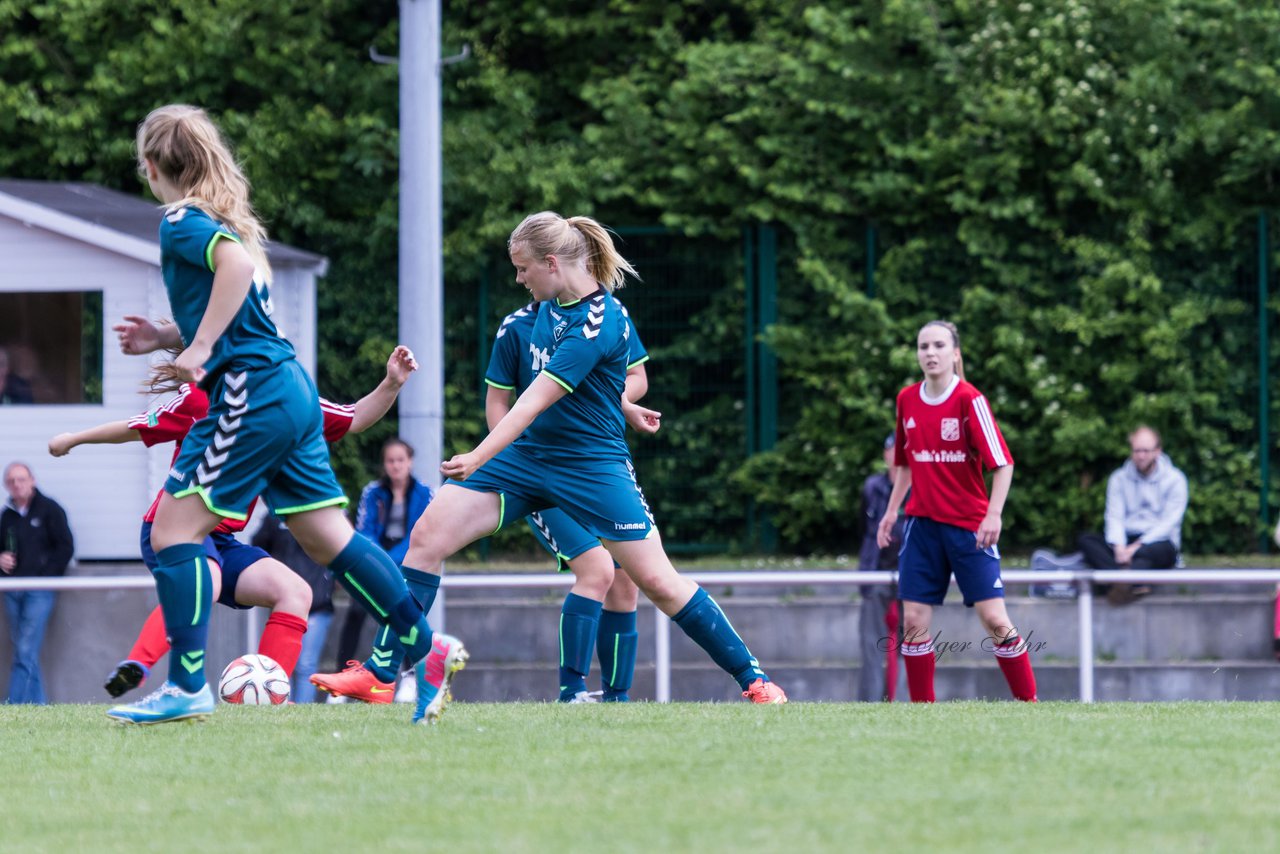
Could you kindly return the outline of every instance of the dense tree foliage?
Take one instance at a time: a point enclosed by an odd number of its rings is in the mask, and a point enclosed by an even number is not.
[[[1280,9],[1230,0],[768,2],[764,0],[617,0],[547,4],[530,0],[446,2],[443,52],[471,45],[473,58],[444,71],[450,446],[466,447],[481,431],[475,387],[482,321],[475,310],[476,282],[500,260],[507,232],[525,213],[548,208],[732,242],[751,224],[773,223],[782,235],[779,323],[766,334],[781,366],[783,430],[777,447],[737,468],[716,500],[767,506],[790,549],[846,549],[861,478],[874,466],[897,388],[915,378],[913,335],[921,321],[944,315],[960,324],[969,377],[989,395],[1019,464],[1005,523],[1009,545],[1067,544],[1071,532],[1099,523],[1104,475],[1123,457],[1128,427],[1152,422],[1193,483],[1188,542],[1194,551],[1245,550],[1257,542],[1257,215],[1273,203],[1280,152]],[[395,333],[397,92],[396,68],[370,62],[368,47],[395,53],[398,18],[394,2],[201,0],[175,5],[154,0],[0,0],[0,175],[90,180],[137,193],[130,138],[138,118],[157,103],[186,100],[210,107],[236,142],[274,237],[329,255],[333,270],[321,289],[321,389],[341,398],[372,384]],[[376,436],[338,451],[344,483],[365,478]],[[742,346],[704,317],[702,326],[669,347]],[[716,458],[723,435],[686,430],[679,441],[691,456]],[[865,277],[868,227],[877,234],[874,282]],[[728,283],[718,306],[741,305],[741,283]],[[643,283],[626,298],[642,304]]]

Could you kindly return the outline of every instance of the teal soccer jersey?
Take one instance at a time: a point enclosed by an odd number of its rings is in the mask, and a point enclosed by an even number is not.
[[[488,385],[501,389],[515,390],[518,396],[531,384],[535,374],[533,353],[529,347],[538,312],[538,303],[531,303],[504,317],[495,338],[485,379]],[[629,352],[627,370],[648,361],[649,356],[624,305],[613,296],[627,321]]]
[[[161,264],[171,309],[185,346],[193,340],[209,303],[214,275],[213,253],[217,242],[224,239],[239,242],[238,236],[198,208],[188,206],[166,212],[160,226]],[[295,356],[291,342],[282,337],[270,317],[271,307],[269,287],[261,275],[256,275],[242,306],[213,348],[211,356],[204,366],[207,376],[201,385],[208,391],[224,371],[270,367]]]
[[[530,303],[505,317],[495,337],[485,381],[493,387],[522,393],[534,379],[531,339],[538,312],[538,303]],[[560,509],[549,508],[525,517],[536,538],[556,558],[559,570],[568,571],[568,562],[600,544],[599,537],[590,533]],[[629,351],[628,370],[647,361],[649,357],[625,307],[613,297],[627,320]]]
[[[629,459],[621,401],[630,353],[630,326],[621,304],[602,288],[569,306],[547,301],[539,305],[526,356],[533,379],[542,372],[570,392],[536,418],[514,444],[547,460],[581,456]]]
[[[536,418],[529,428],[514,442],[462,482],[448,482],[473,490],[499,494],[499,525],[554,506],[595,539],[636,540],[651,536],[655,523],[639,487],[624,438],[625,423],[620,404],[631,353],[631,325],[622,305],[602,288],[587,297],[568,305],[546,302],[538,305],[528,345],[522,359],[529,359],[530,381],[542,372],[570,391]]]

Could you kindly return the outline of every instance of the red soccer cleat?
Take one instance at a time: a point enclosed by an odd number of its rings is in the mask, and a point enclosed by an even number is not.
[[[382,682],[359,661],[347,661],[347,668],[338,673],[330,674],[315,673],[310,678],[310,682],[320,689],[336,696],[342,696],[368,703],[391,703],[394,695],[394,684],[390,682]]]
[[[774,683],[765,681],[759,678],[750,684],[747,690],[743,692],[743,697],[756,704],[784,704],[788,702],[785,692]]]

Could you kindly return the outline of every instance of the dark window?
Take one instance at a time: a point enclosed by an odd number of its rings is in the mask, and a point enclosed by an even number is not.
[[[0,293],[0,404],[70,404],[101,403],[103,384],[103,296],[101,291],[86,292],[20,293]]]

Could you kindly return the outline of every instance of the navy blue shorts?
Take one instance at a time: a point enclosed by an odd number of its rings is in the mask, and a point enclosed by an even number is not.
[[[243,605],[236,602],[235,593],[238,581],[243,571],[260,560],[270,558],[269,554],[261,548],[240,542],[230,533],[215,533],[210,536],[216,546],[219,555],[222,574],[222,587],[218,602],[233,609],[250,609],[253,605]]]
[[[943,604],[950,579],[953,574],[967,606],[973,606],[976,602],[1004,596],[998,547],[994,545],[984,549],[977,548],[976,534],[972,531],[923,517],[908,517],[904,531],[904,539],[899,555],[899,597],[904,600],[932,605]]]
[[[216,533],[205,537],[202,545],[211,564],[219,567],[221,578],[221,590],[218,603],[234,609],[246,610],[254,606],[238,604],[235,600],[235,591],[241,573],[259,560],[271,557],[268,553],[257,547],[241,543],[232,534]],[[158,560],[150,542],[152,522],[143,522],[140,534],[140,544],[143,560],[148,569],[153,572],[158,566]]]

